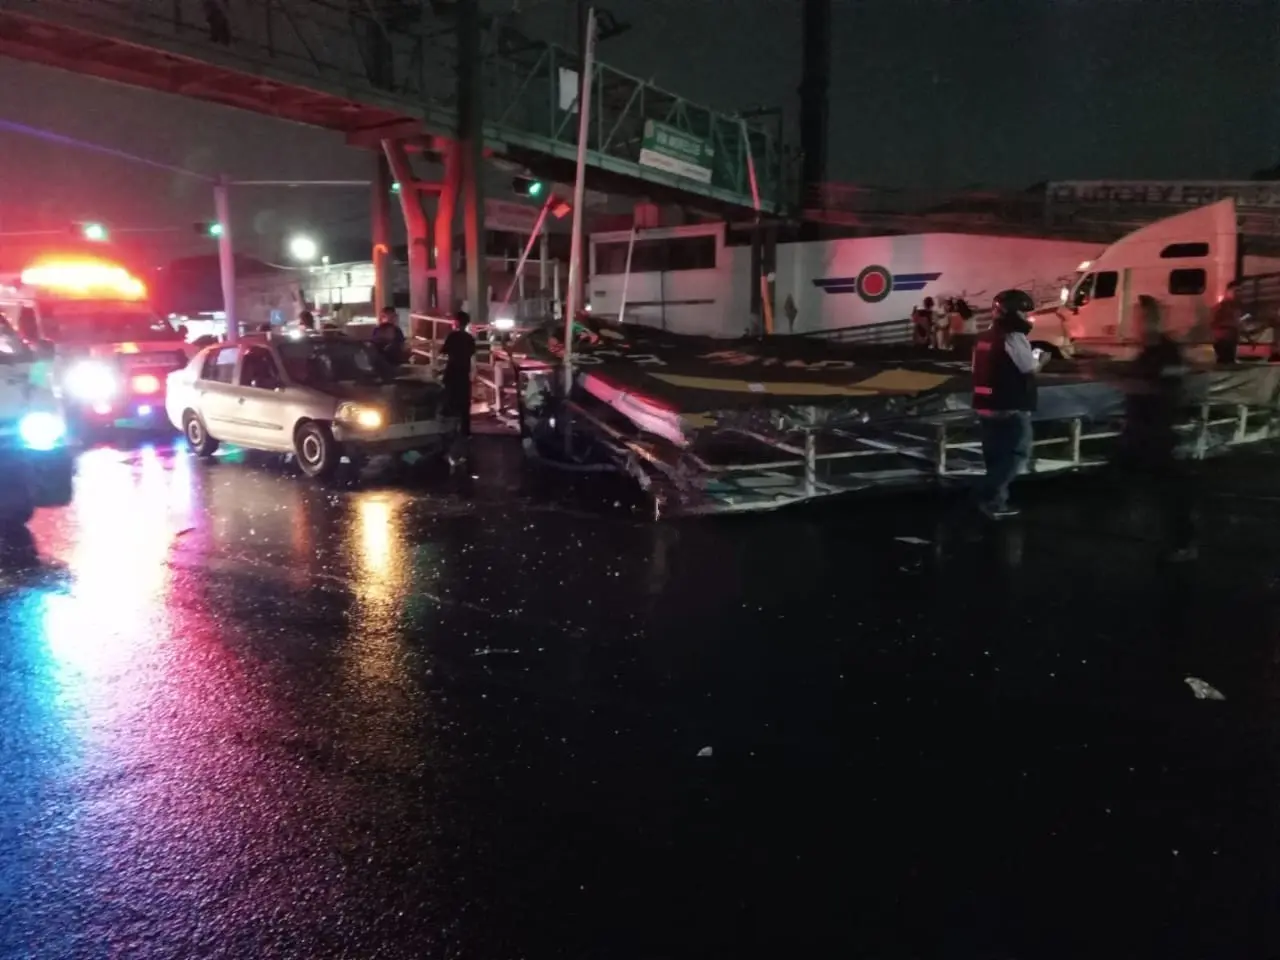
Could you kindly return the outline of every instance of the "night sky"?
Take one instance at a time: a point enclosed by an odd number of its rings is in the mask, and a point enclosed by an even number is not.
[[[1280,160],[1280,0],[952,0],[834,0],[830,179],[885,185],[948,188],[979,184],[1021,187],[1044,179],[1103,178],[1236,179]],[[369,155],[345,148],[338,137],[223,108],[157,95],[0,59],[0,120],[29,124],[194,169],[243,177],[349,178],[369,176]],[[800,0],[612,0],[605,6],[633,29],[601,46],[601,59],[690,97],[730,109],[782,102],[794,116],[800,64]],[[0,131],[0,231],[33,229],[91,217],[136,226],[184,224],[213,215],[209,191],[196,181]],[[238,238],[255,253],[279,256],[281,237],[298,228],[351,237],[363,234],[368,202],[362,191],[260,190],[237,199]],[[516,22],[531,34],[568,41],[573,26],[570,0],[518,0]],[[179,253],[202,249],[191,233],[165,240]],[[512,1],[487,3],[511,11]]]

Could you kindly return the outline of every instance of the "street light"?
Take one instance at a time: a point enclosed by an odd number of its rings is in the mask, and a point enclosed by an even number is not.
[[[298,235],[291,238],[289,242],[289,251],[294,260],[301,262],[310,262],[315,260],[318,254],[318,246],[314,239],[304,235]]]

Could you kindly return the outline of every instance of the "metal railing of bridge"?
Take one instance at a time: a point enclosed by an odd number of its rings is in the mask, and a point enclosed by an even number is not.
[[[381,111],[380,119],[419,122],[426,133],[452,137],[457,128],[459,46],[452,3],[393,0],[149,0],[0,0],[0,54],[41,60],[59,30],[79,32],[68,38],[63,67],[97,75],[123,76],[158,89],[297,119],[309,96],[340,98],[351,106],[331,102],[314,123],[351,133],[363,106]],[[782,153],[771,128],[696,103],[598,62],[591,76],[593,109],[588,165],[694,195],[745,206],[752,204],[747,150],[754,160],[764,210],[780,208]],[[501,155],[517,151],[572,160],[577,144],[576,93],[579,58],[557,45],[528,38],[507,17],[486,17],[481,42],[486,145]],[[705,146],[711,177],[707,183],[638,163],[649,122],[663,123]],[[95,58],[109,62],[111,73],[95,69]],[[220,74],[201,75],[200,67],[220,68]]]

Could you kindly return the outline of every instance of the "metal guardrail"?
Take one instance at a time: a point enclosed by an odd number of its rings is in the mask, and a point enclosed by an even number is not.
[[[802,337],[838,343],[859,344],[889,344],[910,342],[912,338],[912,323],[910,319],[904,319],[873,324],[866,324],[830,329],[811,331],[799,334]]]
[[[517,416],[518,399],[516,395],[517,385],[512,359],[492,337],[493,328],[489,325],[473,325],[468,328],[476,340],[472,385],[473,413],[488,413],[500,421],[514,423]],[[437,374],[441,365],[440,350],[444,340],[454,328],[453,319],[433,315],[411,314],[412,335],[409,339],[410,363],[428,367]],[[476,408],[477,399],[481,406]]]

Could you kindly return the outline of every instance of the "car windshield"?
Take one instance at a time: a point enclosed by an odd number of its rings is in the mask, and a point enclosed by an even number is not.
[[[385,383],[394,379],[394,371],[374,348],[362,341],[333,339],[306,339],[281,344],[279,348],[280,359],[291,380],[304,384],[319,386],[329,383]]]
[[[34,355],[30,349],[16,333],[6,327],[0,327],[0,364],[26,363],[34,360]]]
[[[163,318],[144,310],[127,310],[107,305],[85,309],[60,309],[61,305],[42,306],[42,325],[48,339],[64,343],[115,343],[135,341],[160,341],[181,339],[172,326]]]

